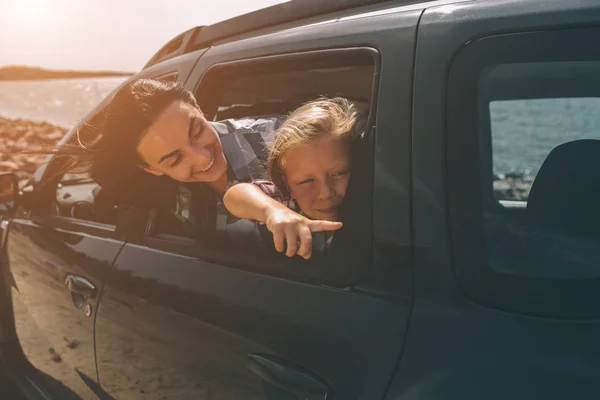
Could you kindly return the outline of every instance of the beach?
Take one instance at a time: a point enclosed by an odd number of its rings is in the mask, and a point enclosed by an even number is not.
[[[0,117],[0,172],[16,172],[21,188],[26,181],[36,170],[47,157],[43,154],[28,154],[24,152],[32,152],[48,150],[62,138],[68,130],[66,128],[54,125],[44,122],[36,122],[20,119],[11,119]]]
[[[39,81],[0,81],[0,172],[12,171],[16,172],[21,185],[29,178],[46,158],[43,154],[24,154],[25,151],[33,152],[51,148],[63,137],[65,133],[98,104],[113,90],[124,81],[127,77],[106,77],[104,78],[54,79]]]

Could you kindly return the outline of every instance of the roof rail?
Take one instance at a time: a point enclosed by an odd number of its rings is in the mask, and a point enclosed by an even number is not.
[[[188,47],[189,41],[196,31],[203,29],[205,26],[199,26],[188,30],[178,35],[163,46],[159,50],[146,64],[142,69],[143,70],[162,61],[173,58],[180,55],[185,54]]]
[[[390,2],[389,0],[292,0],[286,2],[245,14],[208,26],[189,43],[192,49],[197,49],[206,47],[217,41],[241,34],[311,17],[372,4]],[[414,3],[419,1],[413,0],[403,0],[407,3]]]
[[[418,3],[419,0],[292,0],[287,2],[269,7],[245,14],[207,26],[201,26],[193,28],[177,36],[160,49],[144,67],[143,69],[162,61],[203,48],[208,47],[217,41],[221,41],[234,36],[262,29],[311,17],[348,9],[385,2],[405,4]]]

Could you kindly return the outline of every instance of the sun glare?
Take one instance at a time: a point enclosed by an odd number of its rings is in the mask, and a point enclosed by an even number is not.
[[[16,21],[23,24],[37,24],[50,16],[48,14],[51,10],[51,0],[9,0],[9,2],[12,14]]]

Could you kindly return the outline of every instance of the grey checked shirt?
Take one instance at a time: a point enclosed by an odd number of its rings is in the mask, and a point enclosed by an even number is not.
[[[230,119],[211,123],[219,135],[222,143],[223,151],[228,162],[228,186],[240,182],[248,182],[258,179],[268,179],[267,162],[269,146],[273,139],[275,132],[285,120],[285,116],[263,116],[256,118]],[[226,228],[227,224],[232,221],[231,215],[224,206],[223,202],[219,200],[217,204],[216,226],[217,230],[223,232]]]
[[[228,162],[230,170],[229,179],[244,182],[256,179],[267,179],[267,165],[268,149],[276,131],[285,120],[285,116],[261,117],[256,118],[230,119],[211,123],[221,138],[223,150]]]

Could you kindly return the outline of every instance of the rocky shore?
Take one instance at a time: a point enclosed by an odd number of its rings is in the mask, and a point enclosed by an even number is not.
[[[25,151],[35,151],[42,150],[57,143],[64,135],[67,131],[67,129],[43,122],[35,122],[19,119],[13,120],[0,117],[0,172],[15,171],[21,185],[31,176],[45,159],[45,155],[29,154],[24,154]]]
[[[494,197],[499,200],[526,201],[528,197],[533,183],[534,177],[524,174],[516,172],[511,172],[504,174],[495,174],[494,177],[493,187],[494,191]]]
[[[6,66],[4,67],[0,67],[0,81],[29,80],[65,79],[78,78],[115,77],[126,76],[130,76],[134,73],[128,72],[106,71],[84,71],[62,70],[51,70],[38,67],[18,66]]]

